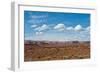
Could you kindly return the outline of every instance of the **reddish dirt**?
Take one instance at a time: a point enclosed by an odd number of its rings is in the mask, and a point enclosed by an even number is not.
[[[67,43],[69,42],[65,43],[60,43],[54,42],[53,44],[51,43],[47,44],[49,43],[45,43],[41,42],[39,44],[37,43],[27,43],[29,44],[25,43],[24,48],[25,46],[24,51],[24,60],[25,62],[30,61],[38,61],[53,60],[62,60],[67,59],[65,60],[74,59],[85,59],[90,58],[90,43],[88,42],[87,44],[86,42],[82,43],[78,42],[74,43],[76,42],[72,43]]]

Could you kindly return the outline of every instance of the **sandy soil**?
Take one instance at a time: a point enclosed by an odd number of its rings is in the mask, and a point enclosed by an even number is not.
[[[54,43],[50,42],[52,43],[48,42],[50,43],[39,42],[37,43],[27,43],[29,44],[25,43],[24,48],[25,46],[24,51],[24,60],[25,62],[30,61],[38,61],[53,60],[63,60],[67,59],[65,60],[72,59],[85,59],[90,58],[90,43],[88,42],[89,43],[85,42],[81,43],[82,42],[72,42],[74,43],[68,42],[66,43],[62,42],[64,43],[60,42],[61,43],[53,42]]]

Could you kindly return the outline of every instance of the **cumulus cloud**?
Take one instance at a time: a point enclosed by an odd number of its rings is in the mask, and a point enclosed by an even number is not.
[[[74,28],[70,26],[71,27],[67,27],[66,30],[70,31],[74,30]]]
[[[44,33],[42,32],[36,32],[36,35],[42,35]]]
[[[33,30],[39,31],[43,31],[48,29],[49,27],[45,24],[43,24],[43,25],[36,28]]]
[[[63,24],[58,24],[53,28],[56,30],[61,31],[65,30],[65,25]]]
[[[31,25],[32,29],[33,28],[37,27],[37,25]]]
[[[82,30],[82,26],[80,25],[76,25],[74,29],[76,31],[81,31]]]

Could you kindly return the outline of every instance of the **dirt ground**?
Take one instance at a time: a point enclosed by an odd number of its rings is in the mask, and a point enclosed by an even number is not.
[[[85,43],[87,42],[82,43],[78,42],[70,43],[66,42],[68,43],[58,43],[58,44],[54,42],[52,43],[54,44],[48,43],[50,44],[41,42],[39,44],[37,43],[33,44],[35,43],[31,43],[29,44],[25,43],[24,46],[25,47],[24,50],[24,60],[25,62],[30,61],[40,61],[55,60],[63,60],[67,59],[65,60],[74,59],[85,59],[90,58],[90,43]]]

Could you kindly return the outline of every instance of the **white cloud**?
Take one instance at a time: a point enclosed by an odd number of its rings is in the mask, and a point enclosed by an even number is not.
[[[39,31],[43,31],[48,29],[49,27],[45,24],[43,24],[43,25],[34,29],[34,30]]]
[[[90,27],[89,25],[86,29],[86,31],[90,31]]]
[[[81,31],[82,30],[82,26],[80,25],[76,25],[74,29],[76,31]]]
[[[74,30],[74,28],[70,26],[71,27],[67,27],[66,30],[70,31]]]
[[[32,24],[39,24],[47,21],[47,19],[31,19],[27,21],[27,23]]]
[[[59,31],[64,31],[65,29],[65,25],[63,24],[58,24],[53,28]]]
[[[49,16],[47,15],[32,15],[31,18],[34,19],[45,18]]]
[[[31,25],[32,29],[33,28],[37,27],[37,25]]]
[[[44,33],[42,32],[36,32],[36,35],[42,35]]]

